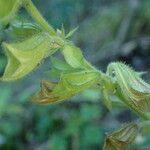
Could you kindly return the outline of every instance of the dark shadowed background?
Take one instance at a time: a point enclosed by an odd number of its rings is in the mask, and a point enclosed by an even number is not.
[[[89,89],[72,98],[72,99],[58,104],[43,106],[37,105],[31,102],[31,97],[39,87],[40,80],[49,78],[49,71],[51,67],[49,58],[44,61],[39,68],[26,77],[18,81],[12,82],[0,82],[0,150],[101,150],[102,148],[106,133],[120,127],[123,123],[138,119],[138,117],[130,111],[120,108],[114,108],[112,112],[109,112],[103,104],[100,92]],[[72,38],[72,39],[83,51],[84,56],[94,65],[101,70],[105,71],[108,64],[113,61],[122,61],[127,63],[138,71],[147,71],[143,78],[149,83],[150,78],[150,0],[84,0],[33,0],[33,1],[43,15],[56,29],[61,27],[63,23],[66,32],[78,26],[80,26]],[[137,150],[150,150],[150,129],[146,129],[145,134],[139,134],[132,149]],[[0,47],[0,73],[2,76],[6,63],[6,59],[2,50]],[[28,15],[22,7],[18,13],[22,22],[26,19],[33,21]],[[7,35],[1,36],[6,33],[0,30],[0,42],[1,42],[7,39]]]

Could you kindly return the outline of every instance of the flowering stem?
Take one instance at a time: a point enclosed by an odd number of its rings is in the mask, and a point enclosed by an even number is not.
[[[28,12],[32,17],[33,19],[39,23],[40,26],[41,24],[41,28],[42,27],[51,35],[55,35],[56,33],[53,27],[49,25],[47,21],[46,21],[38,10],[32,2],[31,0],[22,0],[22,1],[24,5],[24,6]]]

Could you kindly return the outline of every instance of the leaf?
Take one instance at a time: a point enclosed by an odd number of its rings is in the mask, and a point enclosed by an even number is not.
[[[138,127],[135,123],[131,123],[122,128],[112,133],[107,135],[104,146],[103,150],[126,150],[129,143],[130,145],[134,140],[137,135],[138,131]]]
[[[41,33],[31,38],[19,43],[3,43],[3,48],[4,46],[5,51],[8,61],[3,77],[2,76],[1,80],[6,81],[14,80],[19,79],[23,77],[32,71],[41,61],[43,59],[49,55],[53,54],[55,51],[50,45],[49,37],[47,34],[43,33]]]
[[[7,25],[10,21],[15,15],[15,14],[19,8],[19,7],[21,3],[21,1],[19,0],[0,0],[0,23],[3,25]]]
[[[59,29],[57,29],[57,32],[56,32],[58,36],[64,39],[65,39],[65,30],[63,25],[62,23],[61,30]]]
[[[74,68],[78,68],[82,69],[85,68],[83,69],[87,68],[87,66],[85,62],[85,60],[80,49],[74,45],[70,43],[67,43],[63,48],[62,53],[66,61],[70,66]]]
[[[61,29],[62,37],[65,37],[65,32],[64,25],[62,23]]]
[[[51,55],[51,60],[53,68],[54,68],[60,71],[64,71],[73,70],[73,68],[68,64],[66,62],[59,59],[55,57],[52,57]]]
[[[41,87],[41,91],[36,94],[33,99],[36,102],[44,104],[58,102],[67,99],[88,88],[94,85],[96,82],[99,76],[99,74],[98,72],[90,71],[82,71],[80,72],[70,73],[62,74],[60,78],[60,82],[59,82],[53,86],[50,86],[54,83],[49,82],[50,87],[49,85],[50,90],[47,90],[47,84],[42,84]],[[43,92],[43,91],[47,91],[48,92]]]
[[[49,76],[55,79],[59,79],[61,74],[64,73],[70,73],[74,71],[75,71],[77,70],[73,68],[68,64],[66,62],[59,59],[55,57],[52,57],[51,55],[51,66],[52,64],[51,69],[49,72]]]
[[[103,92],[103,101],[106,106],[109,110],[110,112],[112,109],[112,103],[110,99],[109,91],[108,91],[105,89],[104,88],[102,94]]]
[[[71,37],[76,31],[78,28],[79,27],[77,27],[73,29],[64,37],[67,39]]]
[[[19,21],[15,21],[11,23],[10,32],[14,39],[15,38],[19,40],[23,40],[32,36],[41,32],[41,30],[38,25],[34,24],[35,23],[23,22]]]
[[[95,83],[95,78],[96,80],[99,76],[99,73],[95,71],[81,71],[79,72],[64,74],[63,76],[63,80],[71,85],[76,88],[75,86],[81,86],[87,83],[89,83],[94,80]]]
[[[111,76],[113,81],[116,82],[117,86],[117,90],[120,95],[121,96],[123,101],[132,109],[136,112],[142,117],[150,118],[150,85],[144,81],[139,77],[139,74],[126,65],[122,63],[112,63],[108,66],[107,73],[107,74]]]

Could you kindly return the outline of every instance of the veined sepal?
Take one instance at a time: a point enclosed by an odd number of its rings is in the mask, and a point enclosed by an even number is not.
[[[114,63],[111,63],[108,67],[107,71],[107,75],[111,76],[113,82],[116,82],[116,93],[125,104],[126,102],[126,105],[137,113],[137,114],[146,119],[150,119],[150,85],[140,78],[140,75],[132,69],[126,65],[122,63],[118,62]]]
[[[107,135],[104,145],[103,150],[126,150],[129,144],[133,143],[136,136],[137,136],[139,128],[137,124],[133,123],[129,123],[131,124],[128,124],[123,127],[122,128]]]
[[[96,82],[99,76],[99,73],[94,71],[78,71],[80,72],[65,73],[61,74],[59,82],[54,84],[51,82],[45,81],[41,83],[41,91],[36,94],[33,99],[36,102],[43,104],[49,104],[62,101],[70,98],[80,92],[84,90],[93,86]],[[45,91],[47,92],[42,92]],[[53,85],[55,86],[52,86]]]
[[[1,80],[6,81],[16,80],[21,78],[28,74],[37,67],[37,65],[41,63],[42,60],[46,57],[51,55],[57,50],[60,48],[59,42],[57,38],[53,37],[50,36],[45,33],[42,32],[24,41],[16,43],[3,43],[4,50],[8,60],[8,62]]]

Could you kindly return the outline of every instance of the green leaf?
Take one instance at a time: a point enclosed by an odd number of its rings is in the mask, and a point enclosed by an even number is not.
[[[10,21],[15,15],[15,14],[17,11],[20,5],[21,1],[19,0],[0,0],[0,23],[2,23],[2,25],[7,25]]]
[[[65,74],[62,76],[65,81],[74,87],[75,86],[82,86],[88,84],[92,81],[93,83],[93,81],[95,82],[99,76],[99,73],[95,71],[81,71],[79,72],[72,73],[66,74]]]
[[[96,82],[99,76],[99,73],[94,71],[79,71],[81,72],[70,73],[62,74],[60,78],[60,82],[54,84],[54,83],[49,82],[49,90],[47,90],[47,84],[45,83],[43,84],[42,82],[41,91],[36,94],[33,99],[34,101],[45,104],[50,103],[58,102],[69,98],[86,89],[94,85]],[[45,91],[47,92],[42,92]]]
[[[103,95],[103,101],[107,108],[111,111],[112,109],[112,103],[110,99],[109,91],[108,91],[105,89],[104,88],[102,93]]]
[[[67,39],[71,37],[76,31],[78,28],[79,27],[77,27],[73,29],[64,37]]]
[[[149,118],[150,120],[150,85],[144,81],[139,77],[139,74],[126,65],[122,63],[111,63],[108,67],[107,74],[112,77],[112,80],[117,83],[116,84],[117,88],[117,92],[115,93],[119,93],[119,96],[121,96],[121,100],[122,100],[132,109],[142,117],[146,119]]]
[[[63,25],[62,23],[61,29],[62,37],[65,37],[65,30]]]
[[[49,72],[49,76],[55,79],[59,79],[61,74],[64,73],[69,73],[77,71],[81,71],[78,69],[72,68],[71,66],[64,61],[62,61],[62,60],[55,57],[52,57],[51,55],[51,66],[52,64],[51,68],[52,68]]]
[[[38,25],[34,24],[35,23],[23,22],[19,21],[15,21],[11,23],[10,32],[13,37],[19,40],[23,40],[32,36],[41,32],[41,30]]]
[[[107,135],[104,146],[103,150],[126,150],[129,143],[130,145],[134,140],[137,135],[138,131],[138,126],[136,124],[132,123],[129,124],[122,128],[112,133]]]
[[[71,67],[76,68],[84,69],[87,68],[87,63],[86,65],[85,60],[80,49],[74,45],[70,43],[67,43],[63,48],[62,53],[66,61]]]
[[[61,31],[60,29],[57,29],[57,32],[56,32],[58,36],[63,38],[64,40],[65,38],[65,30],[63,24],[61,27]]]
[[[49,55],[53,54],[55,51],[55,49],[52,49],[51,45],[50,44],[49,37],[47,34],[43,33],[41,33],[31,38],[19,43],[3,43],[3,48],[4,46],[5,51],[8,61],[3,77],[2,76],[1,80],[6,81],[15,80],[23,77],[29,73],[35,68],[36,68],[39,63],[41,63],[41,60],[48,56]]]
[[[59,59],[55,57],[51,57],[51,60],[53,68],[54,68],[60,71],[64,71],[73,70],[73,68],[68,64],[66,62]]]

